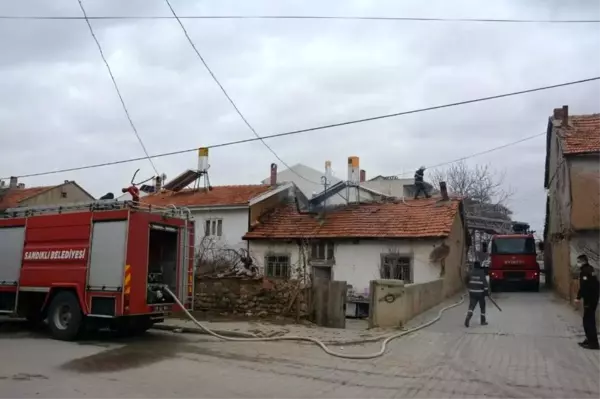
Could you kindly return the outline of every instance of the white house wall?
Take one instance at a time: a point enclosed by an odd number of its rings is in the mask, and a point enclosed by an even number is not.
[[[332,270],[334,280],[345,281],[352,286],[358,294],[368,293],[370,281],[380,278],[380,272],[381,254],[390,253],[395,253],[412,255],[414,283],[422,283],[437,279],[440,275],[440,266],[429,262],[429,256],[435,245],[439,245],[442,240],[411,241],[407,240],[389,241],[379,241],[361,240],[357,245],[350,242],[339,242],[335,244],[334,249],[335,264]],[[298,244],[278,241],[251,240],[250,245],[250,252],[260,267],[264,267],[264,259],[267,254],[276,255],[289,255],[293,270],[303,267]],[[310,274],[310,267],[306,270]]]
[[[210,237],[210,243],[217,247],[237,249],[246,248],[246,243],[242,238],[246,233],[248,229],[248,209],[232,209],[214,210],[209,211],[205,210],[196,210],[192,211],[195,223],[196,247],[200,244],[205,235],[205,224],[207,219],[222,219],[222,237]]]
[[[345,281],[353,287],[357,294],[368,293],[370,281],[381,278],[380,274],[381,254],[390,253],[395,253],[411,255],[412,261],[413,283],[421,283],[431,281],[439,278],[440,272],[439,266],[430,264],[428,260],[433,247],[433,242],[422,241],[424,242],[400,240],[396,241],[373,241],[363,240],[356,244],[349,242],[338,243],[334,247],[335,265],[333,269],[333,279],[340,281]]]

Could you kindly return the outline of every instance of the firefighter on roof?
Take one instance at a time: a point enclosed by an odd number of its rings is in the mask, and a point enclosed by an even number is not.
[[[427,199],[431,197],[427,191],[424,180],[424,171],[426,170],[425,166],[421,166],[415,173],[414,178],[414,183],[416,187],[416,190],[414,198],[417,199],[420,193],[423,192]]]
[[[480,321],[481,325],[487,325],[486,316],[486,306],[485,297],[489,295],[489,288],[484,269],[482,267],[480,262],[474,261],[473,268],[468,277],[469,305],[467,315],[464,323],[465,327],[469,327],[470,321],[473,315],[475,307],[479,304],[481,315]]]
[[[577,263],[580,268],[579,283],[579,289],[576,302],[583,300],[584,311],[583,314],[583,325],[586,337],[584,341],[578,344],[583,348],[595,350],[599,350],[600,346],[598,340],[596,322],[596,311],[599,300],[600,290],[599,281],[594,267],[589,264],[587,256],[583,254],[577,257]]]

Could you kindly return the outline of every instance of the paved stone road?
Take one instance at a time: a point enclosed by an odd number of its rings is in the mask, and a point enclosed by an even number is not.
[[[393,342],[385,357],[374,360],[345,360],[329,357],[317,348],[303,344],[279,343],[221,343],[206,337],[154,333],[137,340],[116,340],[105,336],[103,340],[71,343],[49,340],[43,335],[5,327],[0,336],[0,397],[236,397],[251,398],[274,397],[388,398],[405,397],[438,398],[442,397],[563,398],[599,398],[600,353],[580,349],[576,344],[581,338],[580,319],[573,311],[547,293],[508,293],[495,296],[504,311],[489,309],[490,326],[482,327],[475,324],[468,330],[462,327],[465,305],[447,312],[441,321],[426,329]],[[336,348],[345,353],[363,353],[378,350],[377,343],[361,346]]]

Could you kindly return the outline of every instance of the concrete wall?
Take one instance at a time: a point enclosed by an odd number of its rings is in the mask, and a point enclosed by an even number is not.
[[[408,321],[419,314],[439,304],[445,299],[444,292],[444,280],[438,279],[425,283],[404,285],[401,281],[393,280],[376,280],[371,282],[371,306],[369,318],[369,328],[382,327],[399,327],[404,325]]]
[[[59,186],[44,192],[41,194],[20,202],[19,206],[55,205],[82,202],[93,201],[93,197],[83,190],[77,185],[72,182]],[[62,196],[64,192],[67,196]]]
[[[568,159],[569,170],[570,190],[570,217],[571,227],[576,230],[598,230],[600,227],[600,158],[597,156],[579,156]]]

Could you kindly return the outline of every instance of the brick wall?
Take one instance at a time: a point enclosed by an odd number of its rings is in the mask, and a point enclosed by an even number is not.
[[[219,279],[204,279],[196,281],[195,302],[195,310],[204,310],[235,315],[244,315],[249,317],[258,316],[263,317],[280,315],[285,316],[297,315],[296,304],[300,303],[300,316],[306,315],[307,311],[306,296],[296,280],[245,279],[237,278],[221,278]]]

